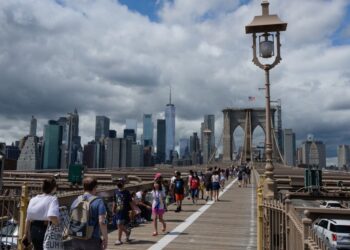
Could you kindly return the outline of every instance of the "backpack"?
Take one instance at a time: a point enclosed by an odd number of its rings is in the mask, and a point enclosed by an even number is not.
[[[191,184],[190,182],[191,188],[195,189],[199,187],[199,183],[198,179],[193,177],[191,180]]]
[[[95,196],[92,196],[87,199],[83,196],[79,196],[78,199],[76,206],[71,209],[70,214],[70,220],[68,230],[68,235],[72,237],[73,238],[82,239],[86,240],[91,238],[93,233],[94,227],[94,225],[89,225],[91,213],[90,215],[90,206],[93,201],[99,197]]]
[[[124,205],[124,197],[122,193],[118,190],[117,190],[115,194],[115,213],[117,213],[121,211],[122,209],[123,211]]]

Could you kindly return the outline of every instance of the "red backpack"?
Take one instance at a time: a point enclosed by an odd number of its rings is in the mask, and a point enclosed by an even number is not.
[[[197,178],[193,177],[191,179],[191,183],[190,184],[192,189],[197,189],[199,186],[199,180]]]

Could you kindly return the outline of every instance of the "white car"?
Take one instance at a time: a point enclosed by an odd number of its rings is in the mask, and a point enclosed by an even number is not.
[[[350,220],[332,219],[319,219],[312,225],[316,233],[326,244],[331,249],[350,249]]]
[[[320,208],[342,208],[342,206],[340,202],[336,201],[323,201],[322,203],[321,201]]]

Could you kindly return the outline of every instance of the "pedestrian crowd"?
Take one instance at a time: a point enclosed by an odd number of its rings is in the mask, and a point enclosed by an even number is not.
[[[250,166],[232,167],[226,168],[208,167],[204,173],[190,170],[186,179],[180,172],[176,170],[168,185],[159,172],[154,177],[153,186],[151,190],[144,189],[137,192],[131,192],[125,188],[125,179],[118,179],[114,193],[111,210],[103,199],[97,195],[98,181],[92,177],[86,177],[83,181],[83,187],[84,193],[76,198],[72,203],[69,210],[69,219],[68,234],[72,240],[69,249],[76,250],[89,250],[108,249],[108,225],[117,230],[117,239],[114,245],[119,245],[132,241],[130,237],[132,228],[142,223],[153,222],[153,237],[159,234],[158,225],[159,221],[162,233],[166,233],[167,227],[165,217],[169,204],[176,203],[175,213],[182,212],[182,203],[185,197],[195,204],[200,200],[209,200],[219,201],[219,192],[224,189],[226,182],[231,178],[238,178],[239,187],[246,187],[250,182]],[[42,186],[42,193],[32,198],[28,204],[24,236],[22,240],[24,247],[30,247],[35,250],[64,249],[62,245],[62,231],[58,200],[55,194],[57,187],[55,178],[44,179]],[[125,234],[125,240],[122,239]]]

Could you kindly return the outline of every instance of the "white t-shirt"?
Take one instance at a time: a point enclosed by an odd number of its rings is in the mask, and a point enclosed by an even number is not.
[[[160,191],[156,190],[153,190],[152,193],[153,202],[152,203],[152,207],[153,209],[157,207],[159,209],[164,209],[164,202],[165,194],[164,190]]]
[[[27,211],[27,220],[36,220],[45,221],[49,220],[48,216],[49,217],[55,216],[59,218],[59,207],[57,197],[55,196],[45,194],[41,194],[32,198],[29,203]]]
[[[171,177],[170,183],[173,184],[174,184],[175,180],[176,180],[176,176],[172,176],[174,177]]]
[[[212,182],[219,182],[219,175],[213,175],[212,178]]]
[[[137,201],[141,201],[142,199],[142,191],[138,191],[137,193],[136,191],[136,197]]]

